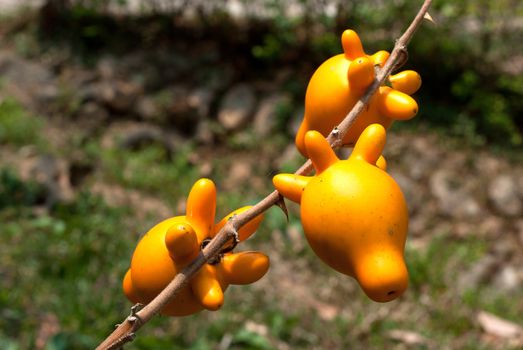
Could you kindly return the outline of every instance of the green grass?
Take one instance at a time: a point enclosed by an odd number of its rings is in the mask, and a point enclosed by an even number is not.
[[[473,238],[457,239],[446,233],[434,236],[423,250],[407,246],[406,258],[410,274],[410,288],[400,301],[384,305],[370,302],[353,279],[334,272],[318,260],[302,235],[303,249],[297,249],[287,230],[293,225],[301,231],[298,206],[288,203],[290,212],[289,222],[278,207],[267,211],[259,233],[246,243],[250,249],[259,249],[276,259],[276,263],[288,271],[288,278],[304,279],[295,288],[306,288],[314,297],[304,301],[292,289],[283,291],[270,285],[232,286],[227,290],[225,306],[218,312],[204,312],[182,319],[157,317],[142,330],[129,349],[213,349],[222,342],[230,342],[230,349],[275,349],[283,344],[293,349],[328,348],[401,348],[402,344],[388,337],[391,330],[404,329],[419,333],[439,346],[452,348],[456,344],[465,349],[490,349],[480,339],[481,331],[475,322],[476,312],[484,310],[518,323],[523,322],[522,291],[504,292],[487,283],[458,291],[455,280],[488,252],[489,242]],[[11,171],[2,168],[0,172],[0,219],[1,224],[0,265],[0,339],[3,348],[16,350],[35,347],[42,322],[51,315],[57,319],[58,331],[47,342],[46,349],[92,349],[128,314],[130,305],[121,291],[121,281],[141,232],[154,223],[150,218],[139,219],[131,207],[109,207],[101,198],[82,192],[73,203],[57,205],[46,211],[34,210],[45,200],[45,189],[35,183],[23,182]],[[105,179],[165,200],[172,204],[185,197],[197,176],[195,168],[188,160],[193,148],[188,146],[169,156],[161,146],[152,145],[134,151],[115,148],[103,151],[96,139],[77,145],[89,159],[101,159],[101,170]],[[228,173],[224,162],[224,170],[217,166],[218,201],[219,217],[238,207],[255,202],[257,197],[246,184],[232,191],[220,191],[220,183]],[[337,306],[339,314],[331,320],[322,319],[312,300]],[[404,314],[393,311],[406,307],[418,311]],[[258,333],[252,323],[266,331]]]
[[[20,146],[28,144],[37,144],[41,146],[43,142],[41,132],[43,125],[42,119],[30,114],[17,102],[9,97],[0,101],[0,145],[8,143],[16,146]]]
[[[419,333],[440,347],[472,349],[491,349],[480,340],[481,332],[475,320],[476,313],[482,309],[518,323],[523,323],[523,295],[522,291],[502,292],[489,283],[458,290],[456,280],[487,253],[490,243],[473,237],[458,239],[447,233],[434,236],[422,250],[407,246],[406,258],[410,274],[410,288],[400,301],[384,305],[370,302],[353,279],[335,272],[317,259],[302,235],[303,249],[297,249],[287,230],[291,225],[301,231],[298,206],[288,203],[290,212],[289,223],[278,207],[267,211],[259,233],[246,243],[249,248],[263,250],[275,263],[266,278],[284,268],[288,279],[297,279],[285,290],[275,288],[274,281],[248,286],[232,286],[227,290],[225,304],[219,312],[204,312],[185,318],[156,317],[142,329],[129,349],[214,349],[222,342],[230,342],[230,349],[275,350],[283,345],[293,349],[328,348],[346,348],[357,349],[382,348],[401,349],[403,345],[389,337],[390,330],[407,330]],[[0,282],[0,345],[8,350],[34,348],[43,322],[52,314],[58,322],[57,333],[49,338],[45,349],[92,349],[128,314],[130,305],[121,291],[121,281],[141,232],[154,223],[150,218],[140,218],[132,208],[109,206],[100,198],[81,191],[73,203],[57,205],[45,211],[35,209],[44,202],[45,189],[34,183],[21,181],[13,171],[0,169]],[[192,147],[182,148],[170,157],[161,146],[151,145],[135,151],[114,148],[103,151],[96,140],[77,145],[91,159],[101,159],[101,172],[106,179],[133,190],[138,189],[149,195],[167,200],[172,204],[185,197],[197,176],[195,169],[188,160]],[[219,217],[238,207],[255,202],[257,198],[246,185],[230,191],[220,190],[219,184],[227,174],[226,167],[217,173]],[[333,304],[339,312],[333,319],[323,319],[315,302]],[[303,289],[313,297],[303,300],[298,292]],[[415,349],[429,348],[421,345]]]
[[[110,208],[99,199],[83,192],[74,203],[55,207],[47,214],[36,215],[30,205],[37,193],[32,185],[25,186],[11,177],[3,175],[0,187],[2,196],[12,193],[26,193],[23,200],[16,204],[4,205],[0,213],[2,224],[2,243],[0,247],[0,274],[2,278],[2,291],[0,295],[0,337],[17,342],[22,349],[31,348],[34,344],[40,320],[51,313],[57,317],[61,329],[54,345],[65,342],[65,348],[93,348],[102,332],[106,331],[109,323],[119,319],[119,311],[125,304],[120,291],[120,279],[126,267],[136,235],[125,219],[132,216],[130,211],[124,208]]]
[[[162,198],[173,204],[181,197],[187,195],[193,183],[197,178],[197,169],[189,162],[188,157],[193,148],[189,146],[184,147],[169,155],[165,149],[160,146],[152,145],[135,151],[116,148],[105,151],[100,151],[100,155],[103,163],[102,168],[108,179],[119,183],[128,188],[142,190]]]
[[[411,276],[411,288],[400,301],[384,305],[370,302],[351,278],[335,273],[326,267],[306,248],[307,253],[293,251],[289,246],[275,247],[269,232],[286,228],[284,216],[277,208],[268,211],[262,239],[254,238],[254,247],[265,247],[264,251],[272,256],[277,255],[284,259],[289,276],[307,277],[311,285],[305,286],[318,302],[327,302],[337,307],[340,313],[332,320],[322,319],[316,309],[306,301],[292,297],[292,288],[284,294],[270,285],[232,286],[227,290],[225,306],[218,312],[204,312],[185,318],[158,317],[141,330],[131,349],[213,349],[223,341],[230,341],[230,349],[276,349],[281,343],[294,349],[327,348],[401,348],[401,344],[389,339],[388,332],[395,329],[404,329],[417,332],[441,346],[452,347],[458,339],[464,338],[459,345],[469,349],[489,349],[479,339],[479,330],[473,317],[478,310],[485,310],[516,322],[522,322],[523,296],[520,291],[508,293],[496,290],[490,285],[480,285],[473,289],[460,291],[456,289],[456,270],[465,271],[486,253],[487,243],[480,240],[470,239],[457,240],[448,235],[437,236],[422,250],[407,249],[407,260]],[[142,225],[131,209],[110,207],[99,198],[82,192],[73,203],[56,206],[44,214],[37,214],[34,209],[42,195],[38,185],[22,182],[11,171],[1,170],[0,175],[0,219],[2,223],[0,253],[0,340],[4,349],[34,348],[42,321],[49,315],[55,315],[59,325],[58,332],[48,340],[46,349],[91,349],[128,313],[130,305],[121,292],[121,279],[128,265]],[[394,312],[405,307],[413,308],[417,312],[404,314]],[[319,292],[332,287],[328,299]],[[266,331],[258,332],[252,323]],[[298,224],[293,214],[291,225]],[[338,281],[332,286],[332,278]]]
[[[453,239],[444,234],[433,238],[425,250],[421,250],[407,249],[407,261],[410,277],[410,287],[418,293],[425,287],[429,287],[433,291],[439,291],[444,290],[448,287],[448,283],[456,277],[454,266],[459,266],[460,270],[468,268],[475,262],[485,253],[487,246],[486,242],[472,237],[469,239],[459,240]]]

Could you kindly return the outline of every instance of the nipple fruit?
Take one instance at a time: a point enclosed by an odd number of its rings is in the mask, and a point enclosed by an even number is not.
[[[365,129],[359,138],[349,159],[339,160],[324,137],[318,131],[308,131],[304,137],[304,145],[316,171],[315,175],[310,177],[291,174],[280,174],[274,177],[273,182],[276,188],[284,197],[301,204],[301,220],[307,240],[314,251],[322,260],[337,271],[355,278],[368,296],[374,301],[385,302],[395,299],[404,292],[408,284],[408,274],[404,260],[404,249],[408,224],[408,214],[405,199],[398,185],[385,171],[385,161],[381,155],[385,142],[386,135],[385,128],[379,124],[372,124]]]
[[[161,292],[177,273],[197,257],[204,241],[215,236],[231,216],[250,208],[244,207],[234,211],[217,224],[214,223],[216,206],[216,187],[210,179],[200,179],[192,187],[187,202],[186,215],[173,217],[161,222],[148,231],[138,244],[133,255],[130,268],[124,277],[123,288],[128,299],[135,303],[148,303]],[[230,284],[250,284],[260,279],[268,271],[269,261],[267,256],[258,252],[247,251],[238,253],[224,253],[217,262],[205,264],[191,280],[161,312],[166,315],[175,316],[182,316],[195,313],[203,309],[216,310],[222,306],[224,299],[223,293]],[[247,239],[256,231],[263,217],[259,215],[240,229],[238,233],[240,241]]]
[[[385,51],[379,51],[372,55],[366,55],[358,35],[352,30],[345,30],[342,35],[341,40],[344,53],[333,56],[320,65],[311,78],[308,85],[305,98],[305,111],[304,118],[295,139],[296,146],[303,155],[307,156],[304,138],[308,130],[315,130],[326,136],[340,123],[371,84],[375,77],[375,66],[383,67],[390,54]],[[415,71],[407,70],[391,76],[389,80],[391,87],[383,86],[373,95],[367,107],[360,115],[342,140],[344,145],[354,145],[359,136],[368,125],[378,123],[387,128],[392,124],[393,120],[407,120],[415,116],[418,110],[418,106],[415,100],[409,96],[417,91],[421,84],[421,78]]]

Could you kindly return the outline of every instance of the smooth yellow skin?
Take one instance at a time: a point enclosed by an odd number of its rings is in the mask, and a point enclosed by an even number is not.
[[[304,142],[317,173],[311,177],[288,174],[280,174],[274,177],[273,182],[277,190],[284,196],[301,204],[301,219],[306,237],[314,252],[327,264],[338,271],[355,278],[369,297],[375,301],[382,302],[393,300],[403,293],[408,284],[408,274],[403,257],[408,225],[408,214],[405,199],[398,185],[384,170],[386,165],[381,153],[385,144],[386,132],[382,125],[372,124],[364,130],[348,160],[339,160],[324,137],[317,131],[307,131]]]
[[[326,136],[342,121],[375,78],[374,66],[383,66],[389,56],[388,52],[380,51],[372,55],[366,55],[358,35],[353,30],[345,30],[341,39],[344,53],[332,57],[324,62],[315,72],[309,82],[305,98],[305,110],[304,119],[298,131],[295,141],[298,149],[304,156],[308,156],[304,141],[305,135],[309,130],[315,130]],[[421,85],[421,79],[418,73],[411,71],[404,71],[390,77],[391,88],[386,86],[381,86],[373,96],[368,106],[360,115],[343,139],[343,145],[354,145],[359,136],[368,125],[378,123],[387,128],[392,124],[393,120],[406,120],[414,117],[418,110],[417,102],[409,96],[418,90]]]
[[[133,255],[130,268],[124,277],[123,284],[124,292],[131,302],[145,304],[149,302],[188,264],[199,254],[202,241],[215,235],[232,215],[238,214],[250,208],[249,206],[238,209],[227,216],[217,224],[214,224],[216,205],[216,187],[210,179],[201,179],[194,184],[188,197],[186,215],[174,217],[161,222],[148,231],[138,244]],[[216,310],[222,306],[224,299],[223,293],[230,284],[248,284],[257,281],[268,271],[269,260],[266,255],[256,252],[242,252],[238,253],[227,253],[217,265],[205,264],[196,275],[161,312],[166,315],[175,316],[182,316],[195,313],[203,309]],[[245,240],[254,233],[263,219],[261,214],[239,229],[239,240]]]

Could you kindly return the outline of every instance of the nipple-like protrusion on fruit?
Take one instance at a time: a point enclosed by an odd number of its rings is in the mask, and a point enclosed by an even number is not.
[[[362,133],[357,141],[350,158],[355,157],[353,158],[362,159],[371,164],[376,165],[381,155],[385,145],[386,139],[386,133],[385,129],[382,125],[378,124],[372,124],[367,127]]]

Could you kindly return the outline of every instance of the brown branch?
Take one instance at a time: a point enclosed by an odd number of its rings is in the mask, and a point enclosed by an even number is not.
[[[175,296],[207,261],[218,254],[222,248],[234,237],[238,229],[254,218],[267,210],[279,201],[279,193],[274,191],[248,210],[232,218],[202,251],[197,258],[188,265],[167,285],[163,291],[141,310],[131,315],[121,324],[98,346],[96,350],[109,349],[119,349],[126,343],[134,339],[135,333],[167,304],[172,300]],[[384,67],[380,69],[374,81],[340,124],[330,133],[328,140],[333,148],[341,147],[341,141],[376,91],[385,81],[398,64],[405,61],[407,45],[420,25],[431,4],[431,0],[425,0],[421,8],[412,22],[403,35],[397,41]],[[301,175],[309,174],[312,170],[310,159],[294,173]]]

